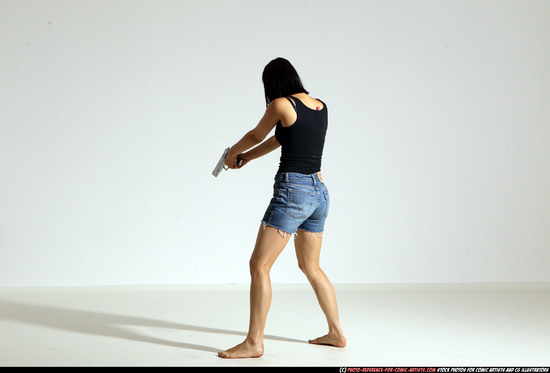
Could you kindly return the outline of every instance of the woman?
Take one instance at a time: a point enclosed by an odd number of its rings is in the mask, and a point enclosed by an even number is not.
[[[289,61],[279,57],[265,66],[262,77],[267,107],[264,115],[256,127],[243,136],[230,150],[225,162],[229,168],[236,169],[282,146],[280,165],[275,180],[273,197],[260,226],[254,250],[250,260],[251,283],[250,290],[250,319],[248,335],[243,343],[218,354],[222,358],[261,357],[264,352],[263,339],[265,324],[271,301],[271,286],[269,274],[271,267],[295,232],[295,247],[299,268],[304,272],[313,288],[328,323],[328,334],[308,342],[343,347],[347,344],[339,320],[336,298],[332,285],[319,266],[319,259],[325,220],[328,213],[329,195],[321,175],[321,160],[328,120],[326,106],[322,101],[312,98],[304,88],[296,71]],[[275,135],[263,141],[275,126]]]

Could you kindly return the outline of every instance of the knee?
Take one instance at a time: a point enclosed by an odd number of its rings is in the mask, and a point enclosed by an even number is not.
[[[251,276],[256,276],[260,275],[269,274],[269,268],[265,263],[254,258],[251,258],[249,262],[249,267]]]
[[[320,271],[321,270],[318,264],[310,264],[299,262],[298,261],[298,266],[302,272],[307,276],[305,277],[311,277],[317,275]]]

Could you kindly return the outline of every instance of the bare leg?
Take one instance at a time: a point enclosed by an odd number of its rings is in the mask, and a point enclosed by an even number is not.
[[[218,356],[224,358],[241,358],[258,357],[262,356],[264,351],[263,344],[264,330],[268,312],[270,307],[272,294],[269,273],[273,264],[286,245],[290,237],[290,234],[281,234],[278,229],[268,226],[264,227],[260,226],[254,250],[250,260],[251,283],[250,290],[250,321],[248,334],[244,342],[230,349],[223,352],[219,352]]]
[[[327,335],[309,341],[308,343],[329,345],[339,347],[345,347],[346,341],[340,323],[336,298],[334,290],[328,278],[319,266],[319,260],[322,241],[322,235],[299,230],[295,242],[296,253],[299,267],[303,271],[314,290],[321,308],[324,313],[327,320],[329,330]]]

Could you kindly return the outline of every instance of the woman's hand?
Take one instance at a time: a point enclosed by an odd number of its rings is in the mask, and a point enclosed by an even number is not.
[[[249,159],[244,155],[246,154],[242,153],[238,155],[236,155],[230,150],[225,160],[225,164],[228,168],[233,169],[238,169],[245,165],[245,164],[249,162]],[[239,166],[239,162],[243,162],[240,164]]]
[[[248,158],[246,154],[247,153],[242,153],[237,156],[238,161],[241,162],[239,167],[239,164],[237,164],[239,169],[240,168],[241,168],[247,164],[251,159]]]
[[[233,169],[239,168],[238,166],[238,162],[237,155],[232,152],[230,148],[230,150],[225,159],[225,164],[228,168]]]
[[[250,161],[251,159],[248,158],[245,153],[243,153],[236,155],[230,150],[225,160],[225,164],[228,168],[233,169],[238,169],[242,167]],[[240,166],[239,162],[241,162]]]

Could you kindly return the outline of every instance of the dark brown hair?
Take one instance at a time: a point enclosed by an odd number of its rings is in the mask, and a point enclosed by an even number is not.
[[[266,102],[266,107],[272,101],[278,98],[287,96],[298,93],[309,93],[304,87],[297,72],[290,62],[284,58],[278,57],[267,64],[264,69],[262,76],[262,80],[264,85],[264,89]]]

